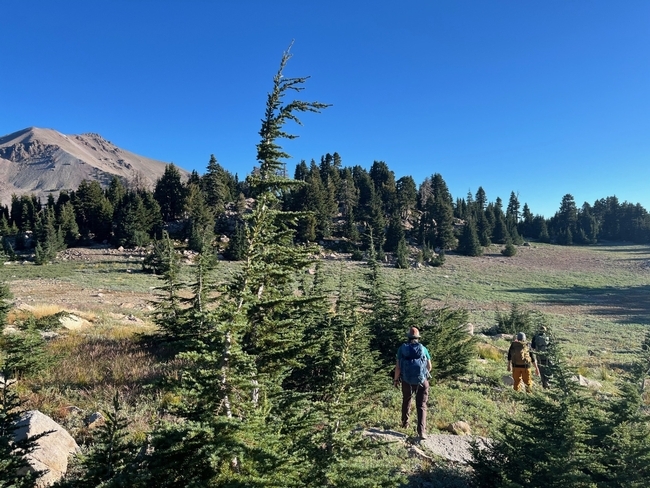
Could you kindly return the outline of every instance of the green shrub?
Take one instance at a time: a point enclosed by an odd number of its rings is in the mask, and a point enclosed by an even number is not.
[[[511,243],[513,242],[510,242],[506,243],[505,247],[501,252],[501,254],[507,257],[511,257],[515,255],[516,255],[517,251],[516,247]]]

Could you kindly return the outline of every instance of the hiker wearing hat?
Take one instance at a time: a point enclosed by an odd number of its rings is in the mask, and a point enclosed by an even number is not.
[[[534,366],[536,373],[539,377],[540,373],[534,353],[531,352],[526,341],[526,336],[524,332],[519,332],[509,348],[508,355],[508,363],[507,370],[512,372],[514,390],[518,391],[520,381],[523,381],[527,392],[531,391],[533,383],[530,373],[531,366]]]
[[[535,355],[538,363],[541,382],[544,389],[549,389],[550,366],[550,362],[547,351],[550,340],[548,334],[547,326],[542,326],[538,332],[533,337],[531,343],[531,348]]]
[[[417,328],[411,326],[407,335],[409,341],[401,345],[397,352],[397,358],[394,376],[394,386],[398,388],[401,381],[403,399],[402,404],[402,427],[406,429],[409,425],[410,410],[413,396],[415,395],[417,416],[417,433],[420,438],[426,437],[426,423],[427,403],[429,391],[429,384],[428,380],[432,366],[430,352],[419,342],[420,334]]]

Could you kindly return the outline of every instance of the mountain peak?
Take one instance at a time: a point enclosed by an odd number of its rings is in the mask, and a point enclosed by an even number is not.
[[[34,194],[38,197],[46,197],[61,190],[75,190],[82,180],[97,180],[105,188],[115,175],[126,183],[135,178],[152,187],[158,178],[164,173],[166,163],[141,156],[122,149],[118,147],[97,133],[86,133],[78,135],[65,135],[53,129],[30,127],[7,135],[0,137],[0,200],[4,205],[11,201],[12,194]]]

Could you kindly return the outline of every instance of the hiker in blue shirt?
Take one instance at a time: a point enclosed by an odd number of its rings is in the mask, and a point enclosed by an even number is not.
[[[410,410],[413,396],[415,395],[417,416],[417,433],[420,438],[426,437],[426,423],[427,403],[429,392],[429,384],[428,380],[432,366],[430,353],[424,346],[419,343],[420,334],[417,328],[411,327],[407,335],[409,341],[401,345],[397,352],[397,358],[394,376],[394,385],[397,389],[401,381],[403,399],[402,406],[402,427],[406,429],[409,425]]]

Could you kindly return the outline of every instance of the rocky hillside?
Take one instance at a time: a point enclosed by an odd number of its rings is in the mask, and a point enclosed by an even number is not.
[[[65,135],[52,129],[43,129],[31,127],[5,136],[0,137],[0,203],[5,204],[10,203],[12,194],[34,194],[45,199],[51,192],[56,197],[61,189],[76,189],[82,180],[97,180],[105,187],[115,174],[127,182],[136,180],[140,184],[151,187],[163,173],[167,163],[140,156],[118,147],[98,134]]]

